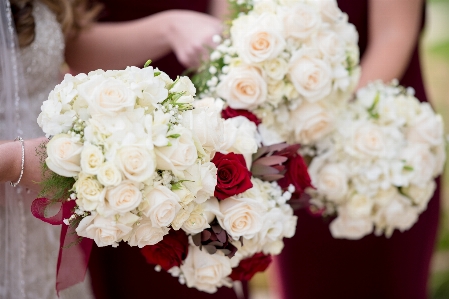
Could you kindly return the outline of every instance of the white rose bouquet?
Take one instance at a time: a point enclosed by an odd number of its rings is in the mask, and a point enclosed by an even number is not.
[[[96,71],[75,76],[68,75],[50,94],[48,100],[43,103],[38,122],[46,134],[53,137],[45,146],[46,155],[44,167],[46,179],[43,183],[44,194],[72,207],[63,221],[81,237],[93,240],[99,246],[118,246],[121,241],[141,248],[148,261],[170,272],[189,287],[212,293],[220,286],[230,286],[233,280],[249,279],[255,272],[264,270],[271,259],[270,254],[279,254],[282,249],[284,237],[292,237],[295,231],[296,219],[288,202],[293,193],[302,192],[284,178],[290,171],[289,161],[295,161],[294,165],[305,165],[295,151],[290,153],[286,144],[260,151],[260,137],[255,123],[242,116],[222,118],[220,101],[209,99],[194,102],[195,88],[188,77],[179,77],[173,82],[164,72],[147,65],[143,69],[132,67],[117,71]],[[303,167],[300,172],[310,184],[307,168]],[[40,206],[32,210],[44,211]],[[255,175],[249,171],[255,167]]]
[[[333,236],[337,238],[359,239],[373,232],[377,235],[391,236],[395,229],[402,231],[409,229],[417,220],[419,215],[426,209],[428,201],[432,196],[436,187],[434,180],[442,172],[445,160],[445,141],[443,135],[443,122],[441,116],[435,113],[429,103],[421,103],[413,95],[413,89],[404,89],[396,84],[386,85],[380,82],[375,82],[357,92],[357,99],[347,107],[346,113],[342,114],[333,133],[317,144],[317,151],[309,169],[312,181],[316,189],[311,191],[312,203],[327,215],[337,214],[337,218],[329,225]]]
[[[230,4],[235,8],[236,13],[228,32],[223,38],[217,36],[216,40],[219,44],[210,56],[210,60],[204,63],[194,80],[200,94],[217,96],[225,100],[229,109],[242,110],[249,110],[262,120],[263,131],[271,135],[280,135],[283,141],[308,145],[318,141],[331,131],[338,112],[347,102],[355,87],[359,77],[359,52],[357,44],[358,36],[354,26],[348,23],[348,17],[339,9],[335,0],[296,0],[292,1],[272,0],[231,0]]]

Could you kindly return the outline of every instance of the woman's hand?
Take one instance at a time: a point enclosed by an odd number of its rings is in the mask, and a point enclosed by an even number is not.
[[[166,34],[171,48],[176,55],[180,63],[187,67],[198,67],[202,59],[206,59],[208,54],[208,48],[213,48],[217,45],[212,40],[213,36],[221,33],[222,29],[222,22],[217,18],[201,13],[184,10],[174,10],[170,12],[172,21],[168,23],[169,24]]]

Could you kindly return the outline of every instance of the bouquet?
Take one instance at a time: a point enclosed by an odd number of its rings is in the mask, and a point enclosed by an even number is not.
[[[445,157],[445,141],[443,135],[443,122],[441,116],[435,113],[429,103],[420,103],[413,95],[413,90],[403,88],[395,83],[391,85],[375,82],[358,91],[356,99],[341,116],[334,132],[317,144],[316,152],[309,169],[315,189],[310,191],[312,198],[311,203],[326,215],[338,215],[330,224],[331,234],[337,238],[358,239],[373,232],[377,235],[391,236],[395,229],[402,231],[409,229],[417,221],[419,214],[426,209],[428,201],[433,195],[436,185],[434,179],[442,173]]]
[[[354,26],[347,21],[347,15],[340,10],[334,0],[325,1],[241,0],[233,0],[229,2],[235,9],[236,13],[228,32],[222,38],[217,36],[216,40],[219,44],[210,56],[210,60],[204,63],[194,80],[200,94],[216,96],[225,100],[229,110],[248,110],[255,114],[263,123],[258,127],[267,145],[285,141],[291,144],[296,143],[307,145],[314,143],[331,131],[336,115],[348,101],[359,78],[359,52],[357,44],[358,36]]]
[[[289,173],[302,173],[310,183],[305,165],[300,157],[286,145],[260,150],[260,137],[253,122],[242,116],[221,118],[222,102],[211,98],[194,102],[195,88],[188,77],[179,77],[173,81],[163,72],[148,65],[143,69],[132,67],[118,71],[96,71],[75,76],[68,75],[50,94],[48,100],[43,103],[38,122],[47,136],[53,136],[47,144],[44,169],[50,169],[43,184],[44,192],[62,203],[70,202],[75,206],[63,222],[73,228],[78,236],[94,240],[98,246],[118,246],[121,241],[141,248],[148,262],[168,271],[189,287],[212,293],[220,286],[231,286],[233,280],[248,280],[255,272],[265,270],[271,259],[270,254],[279,254],[282,249],[284,237],[293,237],[297,219],[287,201],[296,192],[295,182],[289,183]],[[252,166],[256,168],[255,176],[251,172]],[[277,182],[281,178],[283,189]]]

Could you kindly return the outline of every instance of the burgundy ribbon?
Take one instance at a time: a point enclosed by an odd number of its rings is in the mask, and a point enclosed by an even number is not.
[[[77,233],[76,235],[75,227],[66,225],[63,222],[64,219],[68,219],[73,214],[73,210],[75,206],[75,201],[66,201],[62,203],[59,211],[56,215],[49,217],[46,216],[46,210],[52,202],[46,198],[37,198],[32,202],[31,211],[33,216],[47,223],[54,225],[62,225],[60,240],[60,246],[56,272],[56,289],[58,296],[60,291],[83,281],[87,270],[89,258],[94,240],[87,238],[83,238],[80,242]]]

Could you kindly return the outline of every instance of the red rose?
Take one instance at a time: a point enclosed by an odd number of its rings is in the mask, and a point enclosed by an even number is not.
[[[312,187],[311,180],[307,169],[307,165],[301,155],[296,154],[290,157],[285,164],[286,170],[284,177],[278,180],[278,184],[285,189],[291,184],[295,187],[294,197],[300,197],[301,195],[307,187]]]
[[[230,276],[231,279],[235,281],[248,281],[258,272],[262,272],[266,270],[272,261],[271,255],[266,255],[262,253],[258,253],[253,256],[249,258],[244,259],[240,262],[238,267],[234,268]]]
[[[243,116],[254,123],[255,123],[257,127],[261,122],[261,120],[255,115],[251,112],[247,110],[239,109],[234,109],[229,106],[226,109],[222,110],[222,117],[225,119],[231,118],[239,116]]]
[[[185,232],[181,230],[176,231],[172,229],[169,234],[164,236],[163,240],[156,244],[143,247],[141,251],[147,262],[150,264],[160,265],[162,269],[166,271],[175,266],[180,266],[182,262],[186,257],[188,253],[188,238]]]
[[[251,174],[249,170],[247,169],[244,157],[240,154],[230,153],[225,155],[217,152],[212,161],[217,168],[217,183],[214,194],[220,201],[231,196],[242,193],[252,187]]]

